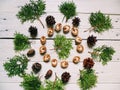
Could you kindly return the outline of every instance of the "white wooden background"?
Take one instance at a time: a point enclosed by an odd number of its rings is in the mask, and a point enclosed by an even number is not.
[[[120,0],[73,0],[77,6],[78,17],[79,16],[81,20],[79,31],[80,29],[79,35],[83,40],[82,44],[84,45],[85,49],[85,50],[82,54],[78,54],[75,50],[75,45],[73,40],[73,45],[74,49],[72,50],[71,51],[70,57],[68,59],[70,66],[66,69],[61,69],[59,64],[60,64],[60,60],[58,65],[55,69],[52,67],[50,63],[45,63],[42,61],[42,57],[39,53],[39,47],[41,46],[40,42],[38,38],[39,38],[44,35],[47,36],[47,28],[43,29],[38,22],[39,21],[35,21],[34,23],[27,22],[23,24],[21,24],[19,20],[16,17],[17,12],[20,10],[20,6],[23,6],[26,2],[27,4],[28,0],[0,0],[0,90],[23,90],[23,88],[19,86],[19,85],[22,80],[21,78],[17,77],[9,78],[6,74],[6,72],[3,67],[3,63],[4,63],[9,59],[6,59],[12,57],[17,54],[19,53],[15,53],[13,44],[13,40],[15,31],[22,33],[30,37],[29,33],[28,32],[28,28],[32,25],[36,26],[38,29],[39,34],[38,35],[37,39],[32,40],[31,38],[30,40],[32,43],[32,49],[33,47],[36,51],[36,55],[34,57],[30,58],[31,60],[29,63],[27,72],[31,72],[31,68],[32,64],[36,62],[40,62],[41,63],[43,67],[41,71],[40,72],[41,75],[45,75],[45,74],[48,69],[52,69],[55,73],[56,72],[59,77],[65,71],[66,71],[70,72],[71,76],[71,78],[68,84],[66,85],[65,90],[69,90],[73,89],[76,90],[80,90],[79,86],[77,85],[77,81],[79,77],[79,69],[83,69],[82,64],[83,59],[89,57],[88,51],[92,51],[87,47],[86,40],[86,38],[91,34],[96,35],[98,40],[95,47],[100,46],[104,44],[109,46],[113,46],[115,48],[116,52],[113,57],[113,61],[109,62],[107,66],[102,66],[100,62],[95,62],[95,64],[94,69],[95,69],[98,76],[98,82],[95,88],[91,89],[94,90],[120,90],[120,39]],[[90,25],[88,19],[90,15],[91,11],[92,12],[100,11],[99,10],[108,15],[112,18],[113,29],[102,34],[83,32],[85,30],[90,27]],[[47,15],[53,15],[55,18],[57,23],[61,22],[63,15],[59,12],[58,7],[64,0],[46,0],[46,11],[47,13],[41,17],[42,20],[45,26],[45,19]],[[46,45],[48,49],[48,53],[52,53],[51,56],[53,58],[58,58],[56,53],[54,51],[50,51],[51,47],[52,49],[54,44],[53,40],[47,40],[47,44]],[[72,58],[77,55],[81,56],[81,61],[80,63],[76,65],[72,63]],[[67,24],[71,25],[71,20],[69,20],[68,23],[63,23],[63,26]],[[67,37],[72,38],[71,33],[70,33],[66,35]],[[50,79],[53,80],[54,78],[54,74]],[[29,50],[25,50],[25,51],[21,53],[25,53]],[[56,35],[54,33],[54,35],[52,38]]]

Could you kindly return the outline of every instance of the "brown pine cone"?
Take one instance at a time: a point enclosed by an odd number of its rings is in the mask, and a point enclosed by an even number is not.
[[[42,66],[40,63],[35,63],[32,65],[32,69],[35,74],[36,74],[41,70]]]
[[[61,75],[61,79],[63,83],[67,83],[69,80],[71,76],[69,72],[65,72]]]
[[[95,36],[92,35],[87,38],[87,44],[89,48],[90,46],[90,48],[94,46],[95,45],[97,40]]]
[[[74,27],[78,27],[80,22],[80,18],[79,17],[75,17],[72,21],[72,23]]]
[[[28,31],[30,32],[30,36],[33,38],[35,38],[37,35],[37,28],[33,26],[30,26]]]
[[[83,67],[86,69],[90,69],[94,66],[94,62],[92,58],[87,58],[85,59],[84,59],[83,63]]]
[[[53,26],[56,22],[54,17],[50,15],[46,17],[47,28],[48,27],[53,27]]]

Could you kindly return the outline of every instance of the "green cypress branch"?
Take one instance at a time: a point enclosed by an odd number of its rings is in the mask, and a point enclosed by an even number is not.
[[[80,85],[81,90],[89,90],[94,87],[96,86],[97,80],[97,75],[96,75],[94,70],[92,69],[87,70],[89,69],[82,69],[84,70],[80,70],[80,77],[78,81],[79,87]]]
[[[90,28],[87,30],[85,32],[89,30],[90,31],[94,30],[92,31],[96,32],[101,33],[110,29],[111,27],[112,29],[112,25],[110,17],[103,14],[103,13],[99,11],[95,13],[91,13],[89,20],[90,24],[91,24],[91,28]]]
[[[22,56],[15,56],[8,61],[9,62],[4,63],[4,65],[3,65],[5,70],[8,72],[9,73],[7,73],[9,77],[16,76],[17,75],[21,77],[22,76],[25,74],[25,70],[27,69],[28,61],[29,61],[25,55],[20,55]]]
[[[24,50],[30,47],[30,43],[28,37],[24,35],[19,33],[15,33],[14,44],[14,48],[17,52],[18,51]]]
[[[76,15],[76,6],[74,2],[72,2],[68,1],[70,2],[63,2],[59,7],[60,12],[64,15],[63,20],[66,16],[66,23],[68,20],[69,19]]]
[[[54,46],[57,53],[60,59],[65,59],[69,57],[70,51],[73,47],[72,46],[72,40],[67,39],[65,36],[61,35],[56,35],[55,39],[54,40]]]
[[[63,83],[61,79],[60,79],[56,76],[54,81],[46,80],[45,82],[45,86],[43,85],[41,85],[40,90],[64,90],[64,88],[65,84]]]
[[[26,4],[25,5],[21,7],[21,9],[16,16],[19,18],[17,19],[20,19],[22,23],[26,22],[27,21],[31,21],[32,22],[36,20],[38,20],[41,24],[43,27],[44,29],[44,26],[42,22],[39,17],[45,13],[45,2],[41,0],[36,1],[30,0],[30,3]]]
[[[21,86],[25,89],[23,90],[40,90],[41,85],[41,81],[40,81],[38,76],[34,76],[33,74],[27,74],[23,76],[23,82],[21,82]]]
[[[93,59],[97,60],[101,62],[102,62],[103,65],[105,65],[110,61],[112,60],[112,56],[115,52],[115,50],[111,47],[110,47],[103,45],[103,46],[95,48],[94,50],[93,48],[93,52],[90,52],[91,55]]]

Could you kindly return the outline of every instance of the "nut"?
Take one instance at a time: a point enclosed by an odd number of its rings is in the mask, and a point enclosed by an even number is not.
[[[70,30],[70,26],[69,25],[65,25],[63,28],[63,31],[65,34],[69,32]]]
[[[52,37],[54,33],[54,29],[52,28],[48,28],[48,36],[51,37]]]
[[[45,79],[49,79],[52,75],[52,70],[48,70],[45,76]]]
[[[51,57],[50,58],[50,54],[45,54],[43,58],[44,63],[45,62],[49,62]]]
[[[76,37],[78,34],[78,28],[74,27],[73,27],[71,32],[74,37]]]
[[[44,36],[43,35],[40,39],[41,44],[44,45],[46,42],[46,37]]]
[[[52,59],[51,64],[53,67],[56,67],[58,63],[57,59]]]
[[[76,47],[77,52],[81,53],[85,50],[84,49],[83,45],[77,45],[77,49]]]
[[[35,50],[34,49],[30,49],[27,53],[27,56],[30,57],[34,56],[35,54]]]
[[[39,50],[40,54],[43,54],[41,55],[45,54],[47,50],[45,46],[43,46],[45,45],[41,46]]]
[[[82,40],[78,35],[75,39],[75,43],[76,45],[81,44]]]
[[[64,69],[68,67],[69,63],[68,65],[68,61],[64,60],[61,62],[61,67]]]
[[[80,57],[79,56],[75,56],[73,59],[73,63],[76,64],[78,64],[80,61]]]
[[[62,28],[62,24],[60,23],[58,23],[55,27],[55,31],[58,32],[60,32]]]

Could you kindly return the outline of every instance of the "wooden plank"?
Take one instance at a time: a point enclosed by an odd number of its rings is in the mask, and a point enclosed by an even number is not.
[[[96,0],[89,1],[87,0],[73,0],[75,3],[77,7],[77,12],[88,13],[89,13],[101,10],[102,12],[112,14],[120,14],[120,10],[119,12],[120,8],[119,5],[120,1],[118,0],[110,0],[112,1],[106,0],[100,0],[102,1]],[[7,0],[3,2],[2,0],[0,6],[0,11],[10,11],[15,12],[13,11],[18,11],[19,9],[18,7],[22,6],[26,3],[30,1],[29,0],[23,1],[25,0],[19,0],[21,1],[16,0],[12,0],[10,3],[9,0]],[[67,0],[50,0],[48,1],[49,0],[45,1],[46,3],[46,12],[59,12],[58,6],[63,2],[65,1],[69,1]]]
[[[96,71],[96,73],[98,77],[98,83],[102,83],[103,84],[107,83],[110,84],[114,84],[119,83],[120,85],[120,71],[116,69],[120,68],[120,63],[118,62],[111,62],[107,64],[109,65],[103,66],[98,62],[95,62],[95,65],[93,69],[97,70]],[[42,64],[42,68],[39,74],[39,77],[40,75],[42,81],[44,81],[44,77],[47,71],[47,70],[51,69],[53,71],[53,74],[51,78],[50,79],[50,80],[54,80],[55,79],[55,75],[54,73],[57,73],[57,75],[60,79],[62,73],[66,71],[69,72],[70,72],[71,76],[69,83],[72,84],[77,83],[77,79],[78,80],[80,75],[79,70],[82,70],[83,68],[82,62],[76,65],[71,62],[69,62],[69,67],[65,69],[62,69],[60,66],[60,60],[56,68],[52,67],[50,62],[48,63],[40,62],[40,61],[38,62]],[[2,68],[4,67],[1,66],[0,71],[0,77],[2,77],[0,81],[0,83],[7,83],[5,82],[9,83],[7,82],[12,83],[17,83],[22,81],[22,79],[16,76],[11,78],[7,78],[9,77],[5,74],[8,73]],[[32,66],[35,62],[29,62],[28,64],[28,68],[26,72],[29,73],[33,70],[31,68]],[[3,63],[6,63],[4,62],[0,62],[1,65],[3,65]]]
[[[29,38],[30,36],[28,30],[31,25],[36,26],[38,29],[38,34],[37,38],[38,38],[43,35],[48,37],[47,34],[47,28],[46,26],[44,30],[38,21],[33,22],[35,23],[26,22],[23,24],[21,24],[21,23],[17,18],[15,14],[16,13],[12,13],[6,12],[5,13],[1,13],[0,20],[0,38],[13,38],[15,32],[19,32],[24,34],[28,36]],[[89,23],[88,19],[90,15],[91,14],[80,14],[76,15],[79,16],[81,20],[79,30],[79,36],[80,36],[85,39],[87,39],[85,38],[91,34],[95,34],[100,39],[120,39],[120,16],[114,15],[109,16],[112,18],[113,29],[109,29],[111,30],[105,32],[101,34],[96,33],[92,32],[91,33],[87,32],[83,32],[86,30],[91,27]],[[52,15],[54,16],[56,20],[56,24],[63,21],[60,21],[62,20],[63,16],[59,13],[47,13],[47,14],[41,17],[42,22],[43,20],[44,25],[46,25],[45,19],[48,15]],[[72,20],[69,20],[68,23],[65,23],[63,22],[63,26],[66,25],[70,25],[72,29]],[[71,33],[65,35],[68,37],[73,38],[71,34]],[[60,33],[63,34],[62,30]],[[55,33],[53,37],[57,34]],[[107,37],[106,35],[107,33]]]
[[[97,86],[91,90],[119,90],[120,86],[120,84],[97,84]],[[25,90],[23,88],[19,86],[21,84],[19,83],[0,83],[0,89],[3,90],[10,90],[11,87],[12,90],[16,90],[14,89],[19,90]],[[80,90],[79,86],[76,84],[68,84],[65,86],[65,90],[71,90],[71,87],[73,89],[74,87],[74,90]]]
[[[12,41],[12,39],[8,40],[6,39],[2,39],[0,40],[2,44],[0,44],[0,49],[1,53],[3,51],[5,52],[0,54],[2,55],[0,57],[2,62],[2,59],[4,62],[4,60],[6,61],[8,57],[9,57],[9,58],[14,56],[16,54],[20,54],[14,51],[13,39]],[[70,61],[72,61],[72,58],[77,55],[81,57],[81,61],[83,61],[84,58],[89,57],[90,57],[90,53],[89,55],[88,51],[92,51],[92,49],[88,48],[86,41],[87,40],[83,40],[82,43],[83,47],[84,45],[84,52],[82,53],[78,53],[76,50],[76,46],[74,41],[73,39],[72,45],[73,43],[72,47],[73,45],[73,49],[72,49],[68,59]],[[118,41],[106,41],[98,40],[95,47],[98,47],[102,45],[112,46],[115,50],[116,52],[113,56],[113,61],[118,61],[118,63],[120,59],[119,55],[120,51],[119,45],[120,47],[120,42]],[[31,61],[37,61],[41,60],[42,62],[43,55],[42,57],[39,53],[39,49],[41,45],[39,40],[30,40],[31,44],[31,48],[35,49],[36,53],[36,55],[32,58],[30,59],[35,59]],[[54,50],[50,50],[53,49],[54,49],[54,41],[52,40],[47,40],[46,46],[47,48],[47,53],[52,55],[50,56],[53,58],[58,58],[58,56]],[[20,53],[26,54],[28,50],[28,49],[22,52]]]

